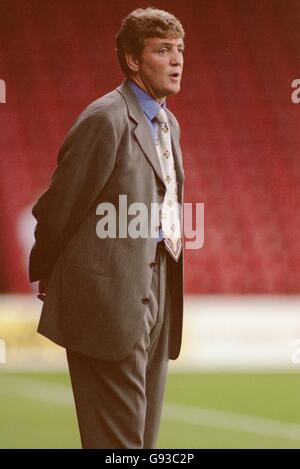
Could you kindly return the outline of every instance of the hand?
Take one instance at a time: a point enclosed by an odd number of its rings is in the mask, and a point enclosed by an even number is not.
[[[48,277],[46,278],[42,278],[39,282],[39,294],[36,296],[42,301],[44,301],[46,296],[48,285],[49,279]]]

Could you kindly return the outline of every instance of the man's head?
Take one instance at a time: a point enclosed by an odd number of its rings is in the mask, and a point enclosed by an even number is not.
[[[137,9],[130,13],[122,22],[121,28],[116,37],[117,52],[120,65],[126,76],[130,78],[156,99],[161,102],[168,96],[179,92],[183,65],[183,54],[184,44],[183,39],[185,34],[181,23],[171,14],[165,11],[149,7],[145,9]]]

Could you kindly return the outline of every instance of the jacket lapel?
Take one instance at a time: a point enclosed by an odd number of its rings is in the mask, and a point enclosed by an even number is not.
[[[127,104],[129,114],[130,118],[134,120],[136,124],[136,128],[134,129],[134,133],[139,144],[143,152],[149,161],[160,180],[165,185],[163,174],[153,140],[153,139],[149,125],[143,111],[140,106],[137,98],[126,79],[125,79],[117,89],[117,90],[124,98]],[[179,184],[182,184],[184,180],[184,176],[182,156],[178,139],[178,132],[174,124],[172,115],[167,109],[171,128],[171,135],[173,154],[176,170],[177,179]]]
[[[124,80],[122,84],[117,88],[117,91],[122,94],[127,104],[130,118],[134,120],[136,124],[136,128],[134,129],[134,133],[139,144],[143,152],[149,161],[160,180],[165,185],[162,171],[153,140],[150,127],[146,117],[139,104],[138,100],[135,95],[129,84]]]
[[[172,147],[174,160],[176,169],[176,175],[178,184],[179,183],[183,183],[185,177],[183,167],[183,160],[178,138],[178,132],[174,124],[173,119],[170,113],[167,108],[167,111],[171,129],[171,133]]]

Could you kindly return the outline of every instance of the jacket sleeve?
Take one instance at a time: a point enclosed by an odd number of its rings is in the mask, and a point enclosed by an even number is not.
[[[76,228],[80,223],[103,188],[112,173],[115,164],[117,152],[117,138],[116,131],[112,123],[104,113],[77,119],[68,133],[58,154],[57,161],[57,166],[52,176],[49,187],[33,206],[32,213],[37,221],[35,229],[35,242],[31,251],[29,261],[29,278],[32,283],[50,274],[60,254]]]

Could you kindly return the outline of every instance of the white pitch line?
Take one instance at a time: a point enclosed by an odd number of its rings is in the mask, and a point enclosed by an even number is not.
[[[0,376],[0,395],[29,398],[35,400],[35,399],[65,405],[74,405],[74,402],[71,387],[66,385],[54,384],[51,382],[42,381],[28,378],[19,378],[12,376]]]
[[[163,414],[164,419],[183,422],[191,425],[206,426],[217,428],[222,428],[242,432],[256,434],[269,437],[300,441],[300,425],[291,423],[287,423],[271,419],[241,414],[236,414],[232,412],[200,408],[193,406],[188,406],[173,404],[165,404]]]
[[[255,434],[269,437],[300,441],[300,425],[259,417],[218,410],[206,409],[195,406],[188,406],[165,403],[163,410],[163,419],[181,422],[189,425],[204,426]],[[74,406],[74,402],[71,387],[66,385],[56,384],[49,382],[26,378],[19,378],[12,376],[0,376],[0,395],[20,397],[49,402],[62,405]]]

